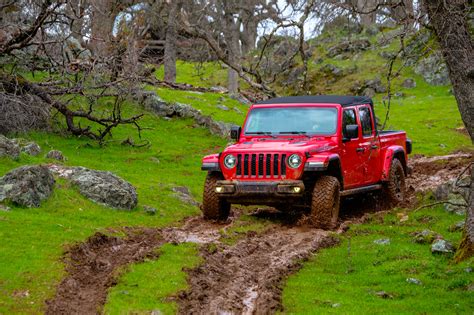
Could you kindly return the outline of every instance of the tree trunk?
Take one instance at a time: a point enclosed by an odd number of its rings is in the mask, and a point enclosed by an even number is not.
[[[474,60],[474,46],[473,39],[468,26],[469,4],[467,0],[424,0],[423,4],[428,16],[429,22],[435,33],[438,39],[443,56],[447,65],[448,70],[454,93],[462,119],[473,142],[474,142],[474,65],[472,61]],[[456,255],[456,260],[459,261],[473,255],[474,236],[473,183],[471,182],[469,203],[463,239]],[[474,172],[471,168],[471,179]]]
[[[178,16],[181,5],[180,1],[171,1],[168,5],[168,9],[169,11],[166,32],[165,44],[164,61],[164,81],[171,83],[175,83],[176,79],[176,58],[177,50],[176,52],[177,32],[177,24]]]
[[[110,43],[116,15],[116,9],[113,4],[113,0],[95,0],[91,2],[92,11],[91,30],[91,47],[95,56],[98,57],[106,57],[108,54],[109,43]]]
[[[241,58],[240,35],[240,23],[234,20],[232,12],[226,12],[225,17],[225,28],[224,30],[227,47],[227,52],[229,61],[240,66],[241,64]],[[238,94],[239,84],[239,77],[238,73],[235,69],[229,68],[228,73],[228,89],[230,94]]]
[[[376,0],[357,0],[357,9],[360,14],[361,24],[365,26],[368,26],[376,22],[376,12],[374,11],[376,7]]]

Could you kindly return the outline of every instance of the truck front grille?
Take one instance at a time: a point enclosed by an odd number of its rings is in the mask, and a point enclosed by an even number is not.
[[[237,154],[236,177],[239,178],[280,178],[286,176],[286,154]]]

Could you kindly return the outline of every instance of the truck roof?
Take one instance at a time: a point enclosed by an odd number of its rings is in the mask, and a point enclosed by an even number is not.
[[[360,96],[348,96],[326,95],[318,95],[314,96],[294,96],[282,97],[274,98],[258,102],[254,105],[282,104],[316,104],[320,103],[327,104],[339,104],[344,107],[358,105],[369,104],[373,107],[373,102],[370,97]]]

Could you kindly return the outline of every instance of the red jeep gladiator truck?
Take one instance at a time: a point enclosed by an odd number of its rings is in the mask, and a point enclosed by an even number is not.
[[[323,96],[301,96],[276,98],[263,101],[251,106],[247,114],[243,127],[232,127],[231,138],[236,140],[235,144],[229,146],[220,153],[204,156],[201,169],[207,172],[203,196],[202,212],[206,219],[224,220],[228,217],[231,204],[254,205],[269,205],[281,210],[300,208],[309,208],[311,221],[318,227],[331,229],[338,221],[340,198],[370,191],[381,190],[386,200],[393,204],[402,202],[405,195],[405,177],[407,173],[407,156],[411,151],[412,144],[403,131],[377,131],[373,103],[369,97],[327,95]]]

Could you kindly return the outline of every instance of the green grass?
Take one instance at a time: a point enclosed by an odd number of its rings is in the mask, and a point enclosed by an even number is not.
[[[137,148],[121,145],[119,141],[134,133],[132,127],[121,127],[115,131],[114,136],[117,141],[100,148],[92,141],[53,134],[35,133],[24,136],[39,143],[43,150],[40,157],[30,157],[23,154],[19,160],[15,161],[5,158],[0,159],[0,176],[13,168],[26,164],[50,163],[54,161],[43,158],[47,151],[54,148],[62,151],[67,158],[66,165],[79,165],[95,169],[111,171],[132,183],[137,189],[139,201],[137,208],[131,211],[114,210],[88,201],[66,182],[61,180],[57,182],[53,196],[43,203],[40,208],[30,209],[13,206],[10,212],[0,212],[0,267],[0,313],[38,313],[44,308],[44,300],[52,296],[56,285],[63,275],[63,266],[60,260],[66,246],[75,242],[82,241],[97,231],[109,227],[136,226],[152,226],[161,227],[176,222],[183,217],[198,214],[200,209],[183,203],[174,197],[171,188],[175,186],[188,186],[194,197],[200,201],[205,173],[200,171],[200,161],[203,155],[216,151],[220,151],[226,141],[212,136],[206,129],[193,127],[193,122],[189,120],[176,120],[168,121],[149,115],[142,121],[142,126],[153,128],[143,132],[143,137],[152,143],[151,148]],[[151,216],[142,211],[144,204],[158,209],[157,215]]]
[[[110,290],[104,310],[104,314],[149,314],[153,311],[159,311],[163,314],[176,314],[178,305],[169,298],[178,291],[186,289],[186,274],[182,268],[193,268],[201,261],[198,256],[197,245],[187,243],[178,245],[166,244],[159,250],[160,254],[159,258],[142,263],[129,266],[117,285]]]
[[[473,259],[457,265],[451,263],[450,256],[435,255],[430,252],[430,244],[415,244],[410,233],[428,228],[442,235],[456,245],[460,238],[460,232],[449,232],[447,228],[465,217],[445,212],[441,206],[416,212],[408,212],[409,220],[401,223],[394,213],[385,216],[382,223],[379,219],[374,219],[364,224],[352,226],[350,230],[341,237],[342,241],[339,246],[323,250],[311,258],[298,273],[289,277],[283,292],[283,302],[285,313],[292,314],[324,314],[328,313],[351,314],[472,314],[474,310],[473,292],[468,290],[468,286],[474,282],[474,273],[467,273],[464,269],[474,263]],[[390,239],[390,245],[378,245],[373,241],[382,238]],[[421,281],[422,285],[407,283],[406,278],[415,278]],[[376,293],[384,290],[391,298],[378,297]]]

